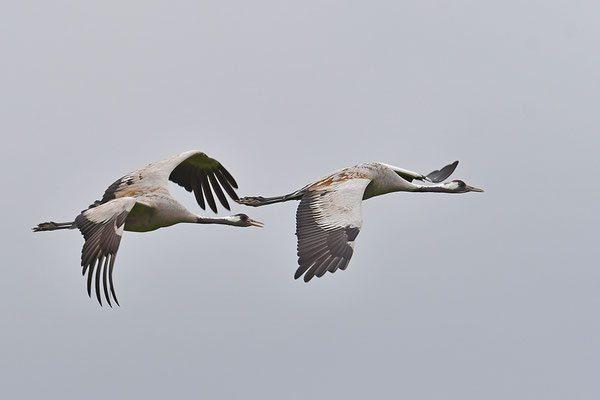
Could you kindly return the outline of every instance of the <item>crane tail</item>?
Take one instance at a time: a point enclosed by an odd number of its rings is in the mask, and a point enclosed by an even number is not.
[[[70,222],[64,222],[60,223],[54,222],[44,222],[37,225],[37,226],[31,229],[35,232],[48,231],[63,229],[74,229],[76,228],[74,220]]]

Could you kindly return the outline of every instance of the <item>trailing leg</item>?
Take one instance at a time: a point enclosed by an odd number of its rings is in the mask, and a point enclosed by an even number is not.
[[[269,197],[264,197],[260,196],[254,197],[245,197],[235,200],[239,203],[244,205],[257,207],[292,200],[301,200],[304,193],[303,189],[283,196]]]
[[[70,222],[64,222],[60,223],[54,222],[46,222],[38,224],[36,227],[32,228],[34,232],[45,231],[49,231],[63,229],[75,229],[76,227],[74,223],[74,221]]]

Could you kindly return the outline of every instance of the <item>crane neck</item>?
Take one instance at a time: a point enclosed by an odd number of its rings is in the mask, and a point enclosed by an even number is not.
[[[456,193],[456,191],[443,183],[439,184],[433,185],[423,185],[413,184],[415,187],[413,191],[418,192],[428,192],[449,193]]]
[[[196,221],[194,222],[201,224],[217,224],[230,225],[234,225],[237,223],[230,216],[224,217],[212,217],[214,218],[208,217],[196,216]]]

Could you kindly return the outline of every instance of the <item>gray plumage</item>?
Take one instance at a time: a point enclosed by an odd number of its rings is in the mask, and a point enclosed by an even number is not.
[[[466,185],[462,180],[439,184],[450,176],[458,165],[458,161],[455,162],[425,175],[382,163],[367,163],[339,170],[299,190],[283,196],[267,197],[245,197],[238,200],[239,203],[255,207],[293,200],[300,200],[296,215],[296,224],[298,267],[294,276],[296,280],[303,275],[306,283],[314,277],[321,277],[327,272],[334,272],[339,269],[345,270],[353,254],[355,241],[362,225],[361,206],[362,200],[388,193],[398,191],[460,193],[483,190]],[[414,185],[413,180],[430,182],[434,185]]]
[[[199,151],[190,151],[154,163],[124,176],[107,187],[101,200],[96,201],[78,215],[73,222],[60,223],[50,222],[42,223],[32,229],[37,232],[64,229],[80,229],[85,241],[82,249],[81,260],[82,274],[87,276],[87,290],[90,297],[94,286],[98,302],[102,305],[101,288],[108,304],[112,307],[111,297],[118,306],[113,281],[113,270],[123,231],[146,232],[180,223],[223,224],[242,227],[263,225],[242,214],[217,218],[201,217],[189,211],[171,196],[168,190],[168,180],[172,181],[194,193],[200,208],[205,209],[206,204],[217,213],[216,197],[225,209],[230,209],[225,193],[233,200],[239,199],[234,190],[238,185],[229,172],[216,160]]]

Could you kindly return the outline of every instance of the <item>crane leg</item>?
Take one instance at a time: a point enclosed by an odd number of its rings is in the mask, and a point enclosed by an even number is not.
[[[65,222],[61,223],[51,222],[46,222],[38,224],[36,227],[32,228],[34,232],[45,231],[57,230],[62,229],[72,229],[76,228],[76,227],[73,220],[72,222]]]

